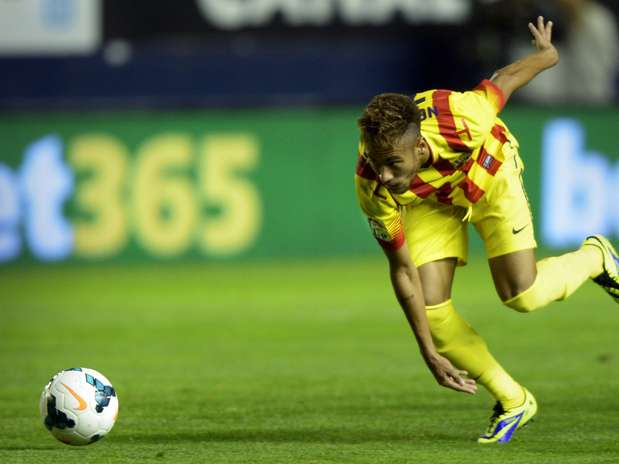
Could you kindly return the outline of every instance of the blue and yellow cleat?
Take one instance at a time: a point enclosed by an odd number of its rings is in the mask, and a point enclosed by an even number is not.
[[[499,443],[505,443],[509,442],[515,430],[519,429],[528,423],[538,411],[537,403],[533,395],[525,388],[525,400],[521,406],[505,411],[499,401],[495,404],[493,414],[490,419],[490,423],[484,435],[480,436],[477,441],[482,444]]]
[[[614,247],[606,238],[601,235],[594,235],[586,238],[583,244],[597,247],[601,252],[603,256],[603,270],[601,274],[593,278],[593,281],[601,287],[619,304],[619,257]]]

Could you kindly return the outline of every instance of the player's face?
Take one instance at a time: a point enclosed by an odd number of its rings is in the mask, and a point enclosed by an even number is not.
[[[425,142],[417,131],[407,131],[391,150],[370,152],[369,157],[370,163],[373,169],[379,177],[381,183],[391,192],[395,194],[403,194],[408,190],[413,179],[427,159],[427,151]]]

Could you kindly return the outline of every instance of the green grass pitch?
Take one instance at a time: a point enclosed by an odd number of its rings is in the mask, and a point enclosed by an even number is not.
[[[486,425],[493,402],[484,390],[471,397],[437,387],[423,363],[389,286],[384,258],[211,265],[104,266],[9,268],[0,269],[0,463],[8,463],[344,463],[604,463],[619,462],[619,306],[590,282],[569,300],[525,316],[499,305],[484,262],[475,262],[457,272],[454,299],[460,311],[486,339],[496,357],[537,396],[541,408],[536,422],[515,434],[511,444],[483,447],[473,441]],[[93,367],[109,377],[118,391],[121,412],[113,432],[101,442],[82,448],[71,448],[56,441],[43,427],[37,409],[41,389],[55,371],[74,366]]]

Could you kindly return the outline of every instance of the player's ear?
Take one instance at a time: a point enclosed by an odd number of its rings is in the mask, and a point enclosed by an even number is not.
[[[417,137],[416,143],[416,147],[419,148],[425,148],[427,147],[427,143],[420,133]]]

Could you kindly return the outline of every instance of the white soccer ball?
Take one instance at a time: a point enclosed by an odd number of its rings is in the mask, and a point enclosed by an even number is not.
[[[86,368],[71,368],[57,373],[44,388],[40,401],[40,411],[45,426],[53,436],[62,442],[71,445],[86,445],[97,441],[105,436],[112,428],[117,418],[119,405],[116,392],[107,378],[95,370]]]

